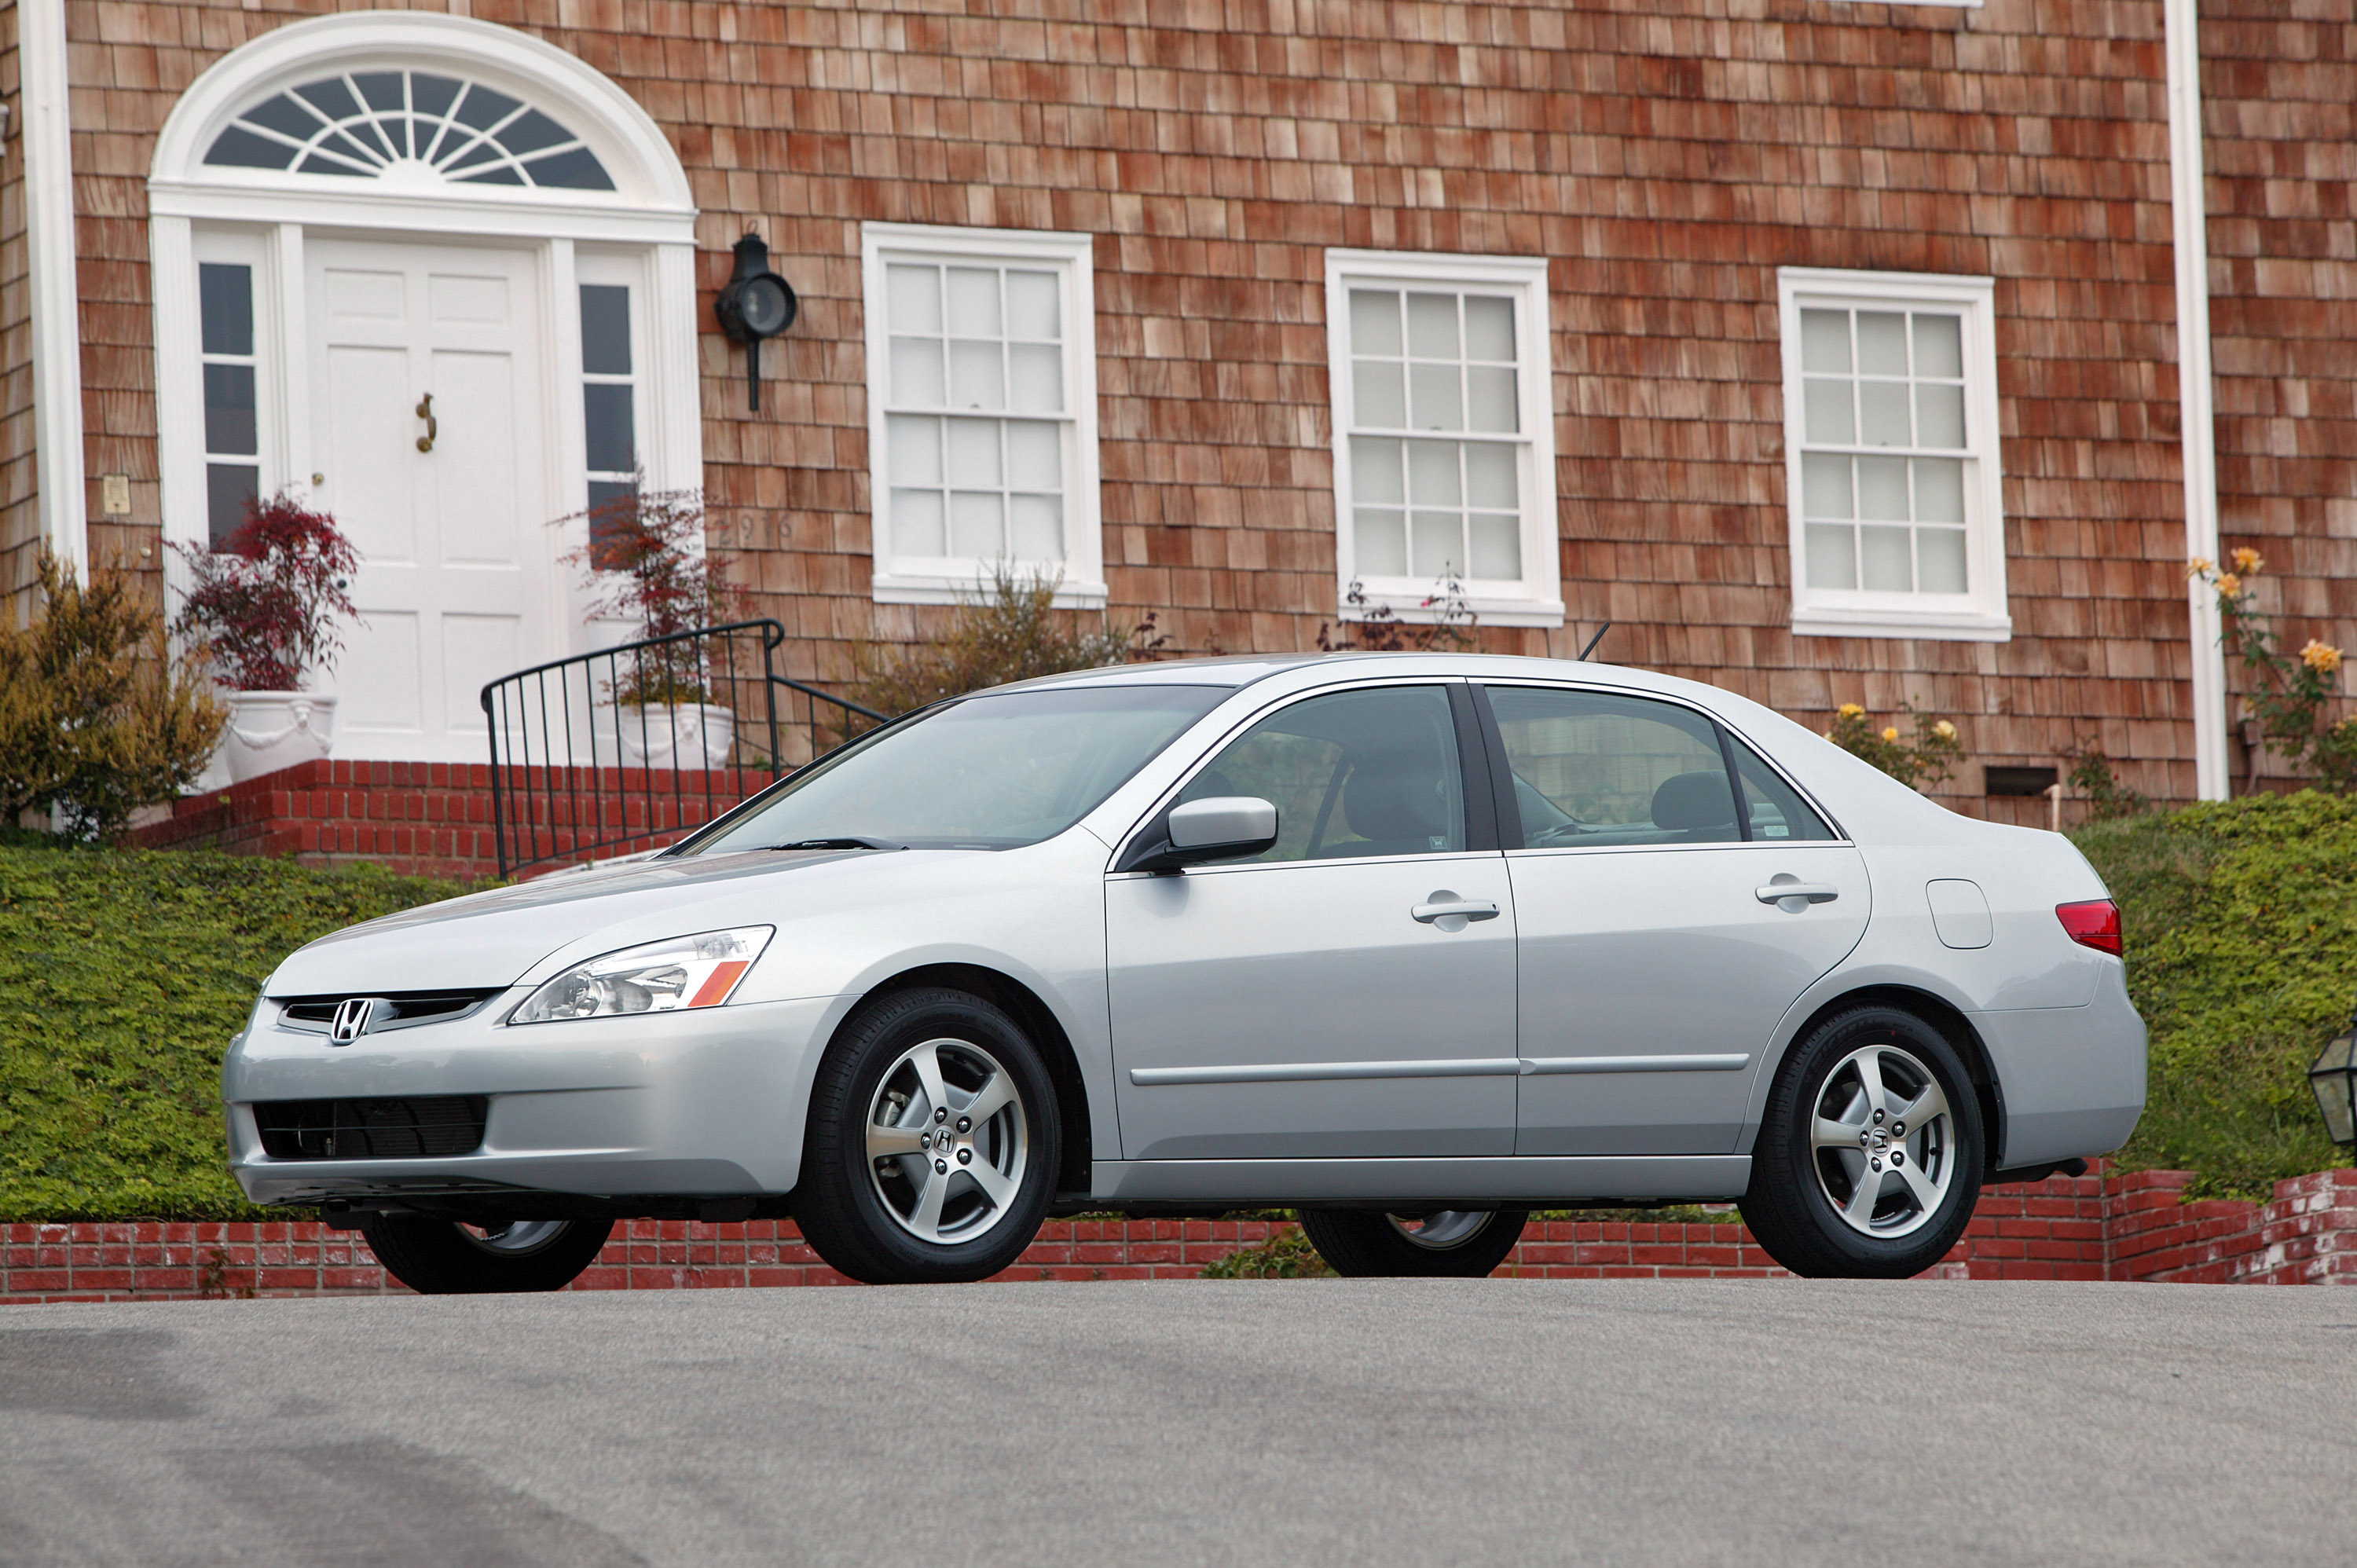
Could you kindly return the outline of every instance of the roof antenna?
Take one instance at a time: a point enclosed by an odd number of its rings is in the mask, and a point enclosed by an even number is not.
[[[1580,661],[1586,661],[1609,631],[1613,623],[1608,620],[1589,640],[1577,656]]]

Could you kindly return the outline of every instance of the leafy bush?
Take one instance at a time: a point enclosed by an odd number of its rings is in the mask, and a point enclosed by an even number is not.
[[[1214,1279],[1327,1277],[1333,1273],[1297,1224],[1286,1224],[1259,1243],[1244,1247],[1210,1263],[1201,1277]]]
[[[1012,682],[1158,657],[1168,639],[1157,632],[1153,613],[1125,633],[1116,631],[1103,613],[1091,618],[1052,607],[1061,575],[1000,564],[995,566],[990,585],[979,595],[960,595],[946,625],[930,639],[909,647],[861,643],[854,650],[856,701],[888,715],[905,713],[943,699]]]
[[[2310,637],[2296,655],[2283,652],[2271,617],[2258,608],[2251,580],[2259,575],[2265,563],[2257,550],[2239,548],[2224,569],[2199,557],[2189,563],[2188,575],[2212,588],[2222,616],[2221,643],[2231,649],[2242,668],[2244,688],[2241,697],[2245,714],[2257,722],[2270,749],[2297,764],[2315,768],[2330,787],[2345,792],[2357,784],[2357,732],[2349,720],[2336,726],[2324,724],[2325,710],[2339,693],[2343,650]]]
[[[2151,1031],[2151,1069],[2147,1110],[2121,1162],[2129,1168],[2185,1168],[2196,1172],[2195,1195],[2266,1197],[2274,1181],[2342,1163],[2325,1135],[2304,1071],[2326,1040],[2348,1023],[2357,998],[2357,801],[2306,790],[2288,797],[2266,795],[2091,824],[2072,835],[2109,884],[2124,912],[2130,990]]]
[[[345,589],[357,565],[357,553],[331,518],[281,495],[267,501],[248,500],[247,517],[220,550],[172,545],[187,564],[193,581],[173,629],[177,635],[204,643],[217,664],[221,683],[240,692],[296,690],[307,672],[325,672],[342,650],[334,618],[358,614]]]
[[[2085,741],[2075,744],[2065,755],[2072,765],[2063,780],[2083,801],[2087,821],[2104,821],[2140,814],[2155,808],[2150,797],[2119,781],[2115,766],[2098,742]]]
[[[1967,756],[1954,723],[1918,712],[1910,702],[1904,707],[1914,733],[1906,736],[1895,724],[1877,729],[1860,704],[1842,703],[1827,739],[1911,788],[1943,781],[1953,775],[1955,766]]]
[[[137,808],[172,800],[201,773],[226,721],[192,655],[176,660],[167,650],[160,617],[144,604],[133,585],[117,574],[102,575],[84,589],[60,563],[45,555],[39,565],[43,607],[38,618],[22,630],[0,625],[0,821],[13,824],[27,808],[46,811],[58,832],[75,839],[113,836]]]
[[[452,895],[457,886],[363,868],[325,871],[278,861],[199,853],[0,847],[0,1220],[253,1218],[265,1213],[247,1206],[224,1164],[219,1074],[227,1041],[244,1025],[262,981],[288,950],[337,928]]]

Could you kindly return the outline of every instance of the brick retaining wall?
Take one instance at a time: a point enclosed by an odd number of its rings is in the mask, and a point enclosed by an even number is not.
[[[2181,1201],[2188,1172],[2065,1178],[1986,1192],[1964,1239],[1926,1278],[2022,1278],[2283,1284],[2357,1283],[2357,1170],[2333,1170],[2276,1184],[2271,1202]],[[384,1293],[393,1289],[359,1237],[310,1223],[171,1223],[0,1225],[0,1303]],[[789,1221],[729,1224],[637,1221],[624,1225],[575,1289],[731,1288],[849,1283],[819,1262]],[[1731,1222],[1652,1223],[1573,1219],[1533,1223],[1501,1273],[1546,1277],[1764,1277],[1780,1272],[1743,1226]],[[1003,1280],[1197,1277],[1213,1261],[1266,1240],[1276,1227],[1260,1221],[1052,1221]]]

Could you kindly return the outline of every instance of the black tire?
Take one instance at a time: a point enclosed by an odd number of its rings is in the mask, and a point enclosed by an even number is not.
[[[1979,1099],[1964,1063],[1944,1036],[1921,1018],[1896,1007],[1871,1005],[1843,1012],[1824,1022],[1787,1056],[1773,1083],[1753,1154],[1749,1190],[1739,1205],[1743,1218],[1771,1258],[1804,1277],[1907,1278],[1937,1264],[1964,1232],[1978,1197],[1986,1144]],[[1888,1115],[1915,1101],[1925,1079],[1937,1083],[1947,1114],[1878,1142],[1873,1134],[1904,1119]],[[1859,1146],[1812,1138],[1822,1112],[1826,1121],[1860,1129]],[[1874,1111],[1855,1061],[1870,1052],[1883,1091],[1883,1112]],[[1864,1204],[1867,1230],[1845,1217],[1844,1208]],[[1928,1187],[1937,1197],[1928,1207],[1921,1195]]]
[[[804,1237],[825,1262],[846,1276],[870,1283],[956,1283],[984,1279],[1008,1267],[1035,1238],[1054,1194],[1060,1156],[1060,1123],[1053,1079],[1039,1051],[1007,1015],[973,994],[926,987],[890,994],[849,1022],[829,1047],[816,1074],[793,1212]],[[938,1047],[934,1058],[950,1104],[931,1109],[955,1112],[961,1094],[970,1105],[990,1080],[985,1066],[1005,1071],[1019,1119],[1000,1111],[969,1132],[950,1155],[977,1156],[954,1169],[944,1157],[931,1175],[922,1170],[935,1152],[871,1156],[870,1134],[940,1134],[915,1094],[892,1104],[916,1073],[908,1058],[930,1045]],[[918,1180],[944,1186],[931,1236],[920,1235],[924,1188]],[[1006,1202],[996,1202],[984,1191],[980,1165],[1009,1186]],[[939,1130],[955,1134],[965,1126],[962,1118],[946,1118]],[[870,1128],[871,1112],[886,1117]]]
[[[420,1214],[369,1214],[361,1219],[361,1234],[387,1273],[419,1294],[499,1294],[556,1291],[566,1286],[595,1261],[614,1227],[611,1219],[560,1221],[551,1230],[544,1221],[471,1229],[448,1219]]]
[[[1528,1215],[1525,1209],[1511,1208],[1485,1211],[1457,1211],[1403,1220],[1383,1212],[1307,1210],[1298,1216],[1304,1232],[1333,1271],[1345,1277],[1486,1277],[1506,1259],[1521,1237]],[[1453,1231],[1452,1220],[1484,1216],[1459,1234]],[[1446,1239],[1424,1240],[1416,1232],[1430,1228]]]

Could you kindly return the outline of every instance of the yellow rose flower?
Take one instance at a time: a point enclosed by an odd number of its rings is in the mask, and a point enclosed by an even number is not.
[[[2257,573],[2264,564],[2263,557],[2256,550],[2244,546],[2232,552],[2232,558],[2236,571],[2241,574],[2248,575]]]
[[[2207,558],[2194,557],[2189,563],[2185,573],[2189,577],[2204,576],[2212,570],[2213,563]]]
[[[1885,728],[1881,734],[1881,739],[1886,743],[1896,743],[1900,738],[1900,730],[1893,726]]]
[[[2344,650],[2312,639],[2302,648],[2300,656],[2304,664],[2320,673],[2329,674],[2337,671],[2342,660]]]
[[[2239,594],[2242,588],[2242,582],[2237,575],[2231,573],[2221,573],[2216,579],[2216,589],[2222,596],[2233,596]]]
[[[1838,710],[1838,717],[1845,720],[1862,718],[1865,714],[1865,710],[1861,705],[1855,703],[1843,703]]]
[[[1955,725],[1951,721],[1942,720],[1935,725],[1934,733],[1943,740],[1954,740],[1958,733]]]

